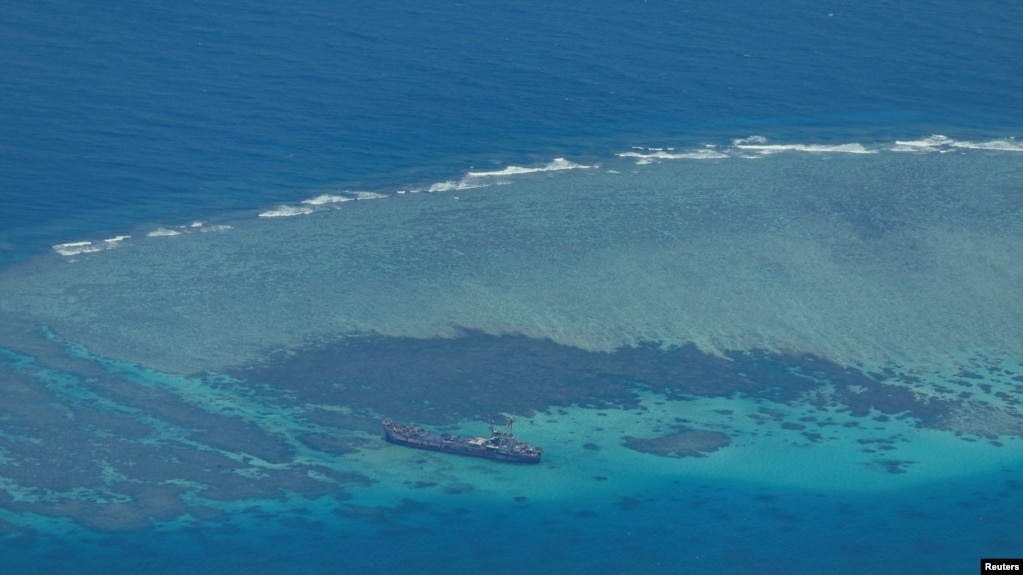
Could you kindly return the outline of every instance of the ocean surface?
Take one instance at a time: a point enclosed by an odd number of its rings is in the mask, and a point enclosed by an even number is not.
[[[72,3],[9,1],[0,12],[0,560],[4,573],[747,573],[965,573],[985,557],[1023,557],[1023,5],[1017,2],[515,2],[196,2]],[[461,434],[486,434],[488,419],[506,416],[520,438],[545,449],[541,465],[518,466],[408,449],[384,443],[379,422],[385,417]]]

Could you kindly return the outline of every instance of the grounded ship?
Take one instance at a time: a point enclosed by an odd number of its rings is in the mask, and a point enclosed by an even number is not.
[[[416,448],[516,463],[538,463],[541,459],[542,449],[517,440],[511,432],[511,425],[513,420],[508,418],[506,430],[495,429],[492,419],[490,423],[490,438],[460,436],[429,431],[412,424],[397,424],[385,418],[382,423],[387,440],[396,444]]]

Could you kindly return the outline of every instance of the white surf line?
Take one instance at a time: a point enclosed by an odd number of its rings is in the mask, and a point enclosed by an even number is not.
[[[131,235],[119,235],[114,237],[98,241],[82,241],[59,244],[52,246],[53,250],[59,254],[65,256],[73,256],[85,253],[90,253],[102,251],[116,247],[122,242],[131,238]]]

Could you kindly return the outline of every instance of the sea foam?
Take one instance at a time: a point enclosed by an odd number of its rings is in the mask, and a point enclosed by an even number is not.
[[[304,200],[300,203],[304,204],[318,206],[352,201],[356,198],[349,196],[334,194],[322,194],[315,197]]]
[[[479,178],[498,177],[543,172],[593,168],[595,166],[582,165],[569,161],[564,158],[556,158],[544,166],[532,167],[510,166],[503,169],[494,171],[468,172],[466,176],[472,178]]]
[[[897,140],[890,150],[897,152],[932,152],[947,153],[955,150],[968,149],[986,150],[1008,152],[1023,152],[1023,142],[1018,141],[1014,138],[1004,138],[978,142],[954,139],[943,135],[933,135],[919,140]]]
[[[131,237],[130,235],[120,235],[100,241],[83,241],[60,244],[52,246],[53,250],[59,254],[65,256],[73,256],[88,253],[92,253],[112,249]]]
[[[379,199],[389,197],[385,194],[366,191],[355,191],[342,194],[322,194],[303,200],[298,206],[282,205],[275,209],[262,212],[259,217],[269,218],[274,217],[286,217],[306,215],[327,209],[337,209],[339,204],[352,201],[360,200]]]
[[[740,150],[755,151],[762,154],[768,154],[791,151],[814,153],[841,153],[864,154],[876,153],[876,150],[869,150],[859,143],[833,144],[804,144],[800,143],[786,144],[769,144],[764,136],[752,136],[746,138],[734,140],[733,147]]]
[[[316,211],[312,208],[303,206],[299,207],[294,206],[282,205],[275,209],[269,210],[259,213],[259,217],[264,218],[289,217],[294,216],[310,214]]]
[[[719,146],[711,144],[678,150],[674,148],[652,148],[634,147],[634,151],[617,153],[617,157],[635,159],[637,164],[643,165],[665,160],[709,160],[733,157],[748,158],[759,158],[767,155],[788,152],[794,152],[814,154],[874,154],[880,150],[855,142],[839,144],[788,143],[780,144],[768,142],[767,138],[756,135],[732,140],[729,146]]]
[[[563,158],[556,158],[545,165],[532,167],[509,166],[499,170],[485,171],[468,171],[460,180],[449,180],[432,184],[424,191],[431,192],[444,192],[465,190],[509,183],[511,177],[547,172],[556,172],[568,170],[589,169],[597,166],[579,164]]]
[[[183,232],[179,230],[171,229],[161,227],[152,231],[147,234],[148,237],[168,237],[181,235]]]
[[[160,227],[146,234],[147,237],[173,237],[198,232],[203,233],[220,232],[233,229],[233,225],[221,224],[208,225],[202,221],[195,221],[187,225],[176,226],[172,228],[164,227]]]
[[[682,152],[676,152],[671,150],[657,149],[646,149],[646,151],[625,152],[616,154],[619,158],[636,158],[636,163],[642,165],[651,163],[658,160],[694,159],[694,160],[721,159],[729,157],[727,154],[711,147]]]

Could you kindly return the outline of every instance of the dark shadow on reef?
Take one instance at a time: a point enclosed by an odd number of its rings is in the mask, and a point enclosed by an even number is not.
[[[781,354],[758,350],[728,352],[724,357],[704,353],[692,345],[668,348],[651,343],[607,352],[593,352],[519,335],[494,336],[470,331],[457,338],[416,339],[375,336],[356,336],[273,356],[263,363],[234,371],[231,375],[251,383],[287,388],[289,399],[297,405],[345,406],[352,415],[339,416],[337,411],[312,408],[305,415],[323,425],[377,432],[379,415],[431,425],[444,425],[504,412],[526,415],[560,406],[638,409],[637,389],[646,389],[672,399],[699,396],[728,396],[736,393],[781,404],[808,404],[823,409],[836,409],[858,416],[913,418],[922,427],[945,428],[959,401],[920,398],[890,374],[868,374],[807,354]]]
[[[178,394],[101,370],[85,360],[59,356],[61,349],[50,342],[46,358],[0,352],[0,455],[4,461],[2,476],[8,483],[0,492],[0,510],[31,516],[69,518],[100,531],[150,530],[156,521],[173,521],[186,515],[195,521],[219,520],[225,514],[216,503],[241,500],[284,500],[296,494],[311,498],[329,496],[339,500],[346,498],[345,487],[371,482],[359,474],[339,472],[327,466],[299,461],[288,437],[237,415],[212,413],[189,403]],[[34,528],[0,522],[0,543],[10,540],[9,534],[30,536]],[[301,437],[323,451],[338,452],[346,447],[328,439]]]
[[[186,514],[199,521],[222,517],[219,502],[264,499],[282,500],[292,496],[345,498],[345,487],[370,483],[371,479],[299,456],[304,449],[319,451],[324,463],[383,443],[350,430],[380,436],[380,416],[439,427],[499,413],[526,415],[574,405],[598,409],[641,409],[638,391],[648,391],[668,399],[737,395],[764,400],[756,413],[735,414],[816,443],[836,410],[877,423],[896,417],[920,426],[953,431],[969,439],[1023,434],[1016,402],[1023,393],[1023,377],[1004,374],[1009,384],[998,391],[976,374],[964,374],[949,384],[963,388],[929,400],[913,393],[909,377],[893,372],[868,374],[812,356],[751,350],[710,356],[691,345],[671,348],[648,344],[606,353],[589,351],[516,335],[495,336],[468,331],[459,337],[430,339],[357,336],[272,355],[262,363],[234,370],[227,375],[199,374],[194,379],[229,402],[232,397],[258,399],[264,414],[278,408],[324,427],[314,431],[278,429],[258,416],[201,405],[169,389],[102,369],[97,363],[69,355],[55,342],[40,338],[34,355],[0,353],[0,452],[6,461],[4,476],[18,488],[0,492],[0,508],[14,512],[71,518],[100,530],[147,529],[154,520],[173,520]],[[728,444],[726,432],[692,429],[679,417],[665,436],[649,438],[624,437],[626,447],[666,457],[703,456]],[[863,440],[862,450],[880,458],[871,465],[889,473],[903,473],[913,463],[890,456],[897,438],[878,437]],[[801,416],[795,422],[781,404],[799,405]],[[592,452],[600,447],[591,443],[581,447]],[[1001,404],[986,401],[996,395]],[[0,531],[13,529],[0,522]]]
[[[628,436],[624,437],[624,442],[627,447],[634,450],[666,457],[680,458],[685,457],[704,457],[709,453],[726,446],[731,443],[726,434],[715,431],[688,429],[683,429],[670,434],[653,438],[639,438]]]

